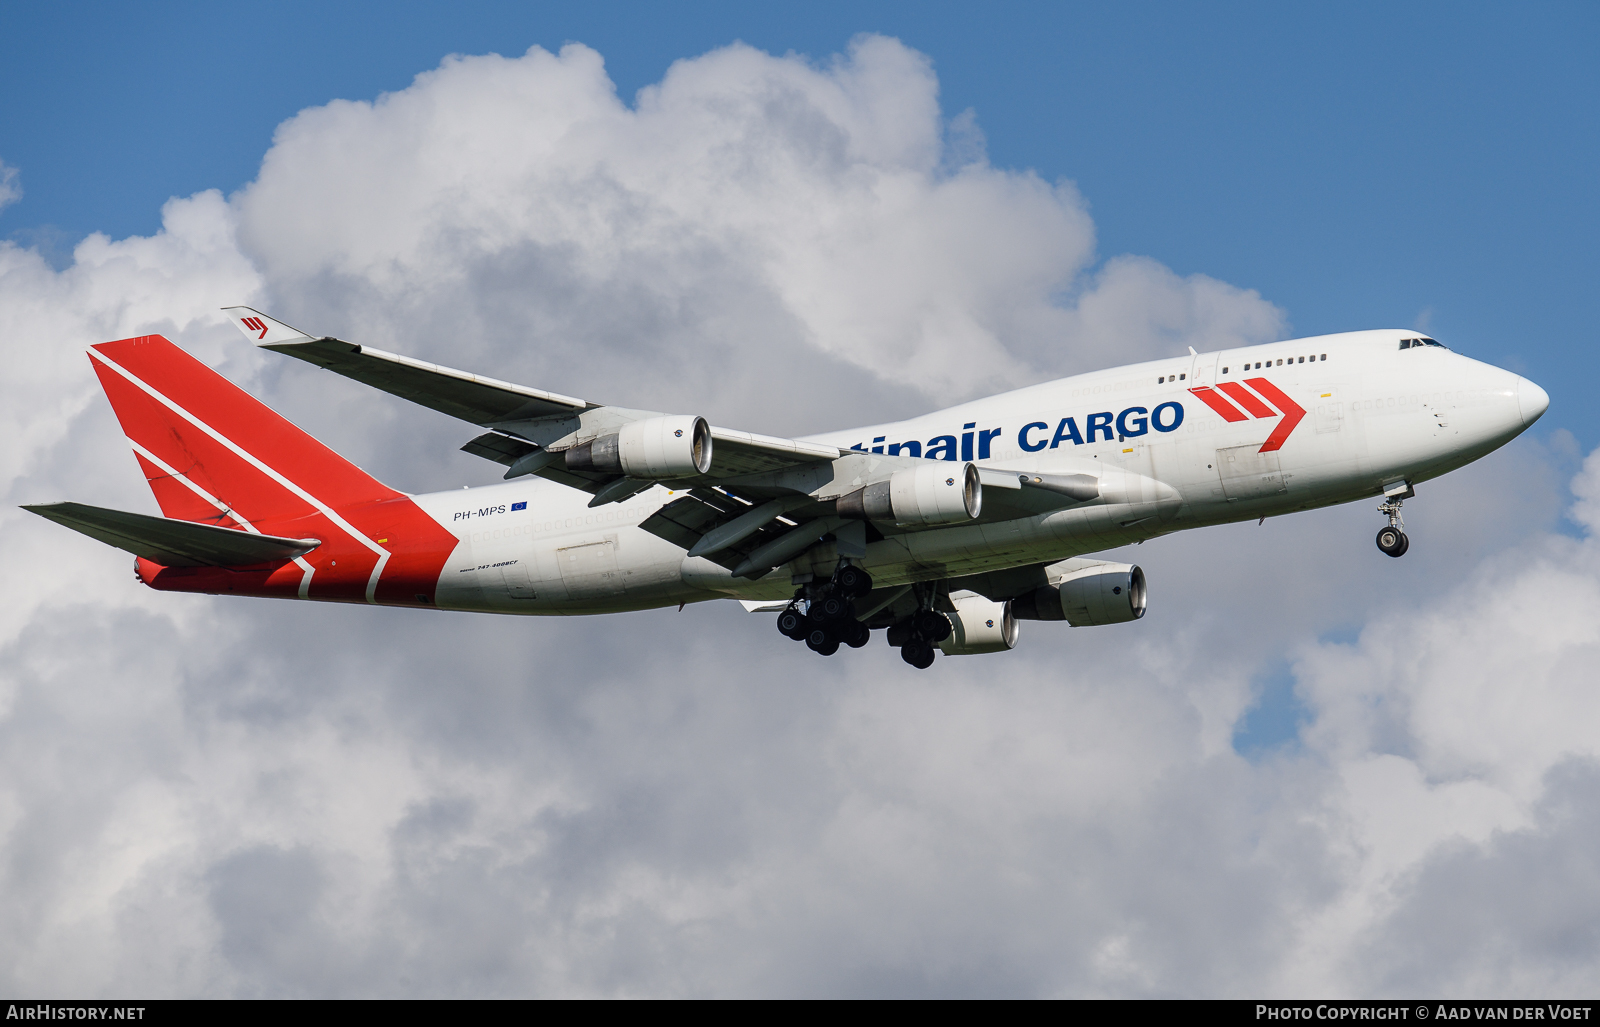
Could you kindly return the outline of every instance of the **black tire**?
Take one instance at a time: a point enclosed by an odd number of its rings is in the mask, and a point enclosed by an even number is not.
[[[919,642],[914,642],[905,646],[901,650],[903,660],[917,669],[926,669],[934,663],[935,652],[932,646]]]
[[[824,646],[813,649],[820,655],[827,656],[834,655],[840,647],[840,641],[834,640]]]
[[[813,607],[813,614],[821,621],[829,623],[836,622],[846,619],[852,614],[852,604],[847,597],[837,594],[833,594],[825,597]]]
[[[834,578],[842,595],[852,598],[856,598],[867,595],[871,591],[873,586],[871,576],[861,568],[852,565],[841,568]]]
[[[854,621],[850,630],[844,637],[844,642],[852,648],[861,648],[869,642],[871,637],[871,630],[862,622]]]
[[[805,638],[810,628],[809,620],[806,616],[795,609],[791,608],[782,612],[777,620],[777,625],[779,632],[794,640],[800,640]]]
[[[814,651],[819,652],[832,646],[825,655],[830,654],[837,649],[839,639],[832,630],[826,627],[813,625],[810,631],[805,638],[806,645]]]
[[[933,610],[920,610],[914,615],[913,623],[917,634],[930,643],[936,643],[944,640],[952,634],[954,628],[946,616]]]
[[[1409,548],[1409,541],[1404,532],[1392,526],[1388,526],[1380,530],[1376,537],[1376,543],[1380,551],[1393,558],[1399,558]]]

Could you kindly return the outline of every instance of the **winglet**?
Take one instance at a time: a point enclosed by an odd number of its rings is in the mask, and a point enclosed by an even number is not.
[[[302,343],[312,341],[312,337],[246,306],[222,308],[236,326],[253,342],[260,346]]]

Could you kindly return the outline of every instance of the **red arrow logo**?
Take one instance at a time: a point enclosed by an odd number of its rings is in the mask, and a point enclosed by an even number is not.
[[[1264,397],[1277,406],[1283,415],[1283,419],[1258,452],[1277,451],[1306,414],[1305,410],[1265,378],[1246,379],[1248,384]]]
[[[1254,394],[1236,382],[1219,383],[1216,391],[1205,385],[1188,390],[1231,424],[1254,418],[1283,417],[1258,452],[1265,453],[1279,450],[1307,412],[1266,378],[1251,378],[1245,382],[1255,390]],[[1275,406],[1276,411],[1262,401],[1263,398]]]

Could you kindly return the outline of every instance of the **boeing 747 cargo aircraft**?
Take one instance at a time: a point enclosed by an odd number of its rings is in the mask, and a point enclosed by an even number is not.
[[[245,306],[225,311],[251,341],[487,429],[461,448],[506,467],[503,484],[410,496],[380,483],[158,335],[94,345],[88,355],[165,517],[61,502],[26,509],[134,554],[137,579],[158,590],[528,614],[603,614],[726,598],[776,613],[778,630],[822,655],[867,644],[876,628],[919,669],[946,655],[999,653],[1015,647],[1022,619],[1087,627],[1139,620],[1147,606],[1146,577],[1141,567],[1095,559],[1093,554],[1176,531],[1379,498],[1378,548],[1393,558],[1408,550],[1400,508],[1419,484],[1480,458],[1526,430],[1548,407],[1548,394],[1531,380],[1457,354],[1418,331],[1370,330],[1155,360],[1035,385],[898,422],[789,440],[712,426],[701,416],[619,408],[488,378],[329,337],[311,337]]]

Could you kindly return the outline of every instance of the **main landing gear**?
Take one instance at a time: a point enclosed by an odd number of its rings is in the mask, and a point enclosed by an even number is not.
[[[953,627],[947,617],[931,609],[923,608],[917,610],[910,618],[893,625],[886,631],[889,645],[899,647],[905,662],[919,669],[927,669],[935,659],[935,645],[947,639],[953,631]]]
[[[855,617],[854,600],[868,594],[872,588],[871,576],[861,568],[846,564],[838,569],[831,580],[820,585],[808,584],[801,587],[790,604],[779,616],[777,623],[779,631],[789,638],[805,642],[811,650],[825,656],[832,656],[842,644],[858,649],[870,641],[870,629]]]
[[[813,651],[826,656],[835,654],[842,644],[858,649],[870,640],[871,630],[857,616],[855,601],[871,593],[873,585],[870,575],[859,567],[842,563],[829,582],[803,584],[777,619],[777,627],[784,636],[806,643]],[[936,590],[918,585],[916,610],[887,627],[887,643],[900,649],[904,661],[921,670],[931,666],[937,655],[936,645],[950,637],[955,629],[947,616],[931,608],[937,596]],[[868,612],[869,618],[880,623],[888,615],[882,605]]]
[[[1398,558],[1404,555],[1409,548],[1409,537],[1405,534],[1401,508],[1404,499],[1414,496],[1414,490],[1407,484],[1401,483],[1386,490],[1385,500],[1378,509],[1380,513],[1385,514],[1389,521],[1388,525],[1379,531],[1376,537],[1377,547],[1385,554],[1393,558]]]

